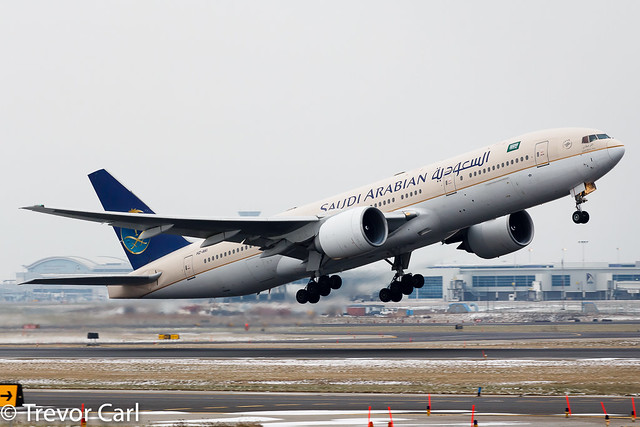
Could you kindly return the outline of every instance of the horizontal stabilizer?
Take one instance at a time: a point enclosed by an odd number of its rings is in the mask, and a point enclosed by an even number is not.
[[[98,275],[84,276],[61,276],[38,278],[29,280],[19,284],[24,285],[40,284],[45,285],[77,285],[81,286],[114,285],[144,285],[156,281],[163,273],[159,272],[151,275],[106,275],[102,276]]]

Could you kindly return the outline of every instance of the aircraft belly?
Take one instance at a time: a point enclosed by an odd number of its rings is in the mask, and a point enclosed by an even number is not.
[[[254,278],[245,265],[246,261],[240,261],[223,266],[198,274],[191,278],[182,280],[145,296],[145,298],[155,299],[170,298],[212,298],[243,295],[249,294],[263,290],[268,288]]]

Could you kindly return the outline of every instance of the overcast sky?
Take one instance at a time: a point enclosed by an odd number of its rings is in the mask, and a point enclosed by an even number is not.
[[[585,208],[591,215],[590,224],[577,226],[570,219],[575,205],[570,197],[530,210],[537,232],[531,247],[496,262],[558,262],[565,247],[567,261],[582,260],[581,240],[587,240],[586,261],[640,261],[636,218],[640,205],[636,186],[639,157],[635,146],[640,136],[640,25],[640,1],[421,1],[417,2],[339,1],[308,2],[296,1],[135,1],[0,1],[0,140],[2,196],[0,204],[0,280],[13,278],[22,267],[48,255],[124,256],[110,227],[17,210],[21,206],[36,204],[92,210],[102,209],[85,175],[105,167],[160,214],[198,216],[230,216],[243,209],[259,210],[268,215],[526,132],[553,127],[580,126],[599,128],[626,143],[626,155],[616,169],[599,181]],[[411,264],[476,262],[480,259],[453,249],[434,246],[418,251]]]

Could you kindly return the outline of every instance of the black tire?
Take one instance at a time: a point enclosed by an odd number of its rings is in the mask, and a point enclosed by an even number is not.
[[[394,302],[399,302],[401,301],[403,296],[402,292],[391,292],[391,300]]]
[[[402,286],[401,282],[395,280],[390,284],[389,288],[392,293],[402,293]]]
[[[330,282],[329,276],[325,275],[321,275],[317,280],[318,284],[322,286],[323,285],[328,285]]]
[[[401,290],[402,294],[406,295],[410,295],[412,293],[414,289],[412,283],[407,283],[403,282],[402,284],[401,282]]]
[[[318,303],[320,299],[320,295],[317,293],[313,293],[309,292],[309,296],[308,299],[309,303],[314,304]]]
[[[342,280],[340,276],[338,275],[334,275],[330,277],[330,287],[335,290],[340,289],[342,285]]]
[[[318,294],[319,296],[319,284],[314,281],[310,281],[307,286],[307,291],[311,294]]]
[[[413,276],[410,274],[406,274],[401,277],[400,283],[401,285],[400,289],[401,291],[404,295],[410,295],[413,291]]]
[[[382,302],[386,303],[390,301],[391,299],[391,292],[388,288],[384,288],[380,290],[379,294],[379,298]]]
[[[590,218],[589,212],[583,211],[581,213],[581,223],[584,224],[588,223]]]
[[[414,274],[413,277],[413,287],[416,288],[422,288],[424,285],[424,277],[420,274]]]
[[[578,224],[582,223],[582,212],[580,211],[575,211],[572,216],[572,219],[574,223]]]
[[[331,288],[329,283],[328,282],[326,283],[319,283],[318,286],[318,292],[320,296],[325,297],[329,295],[331,291]]]
[[[309,294],[307,290],[305,289],[301,289],[297,291],[296,295],[296,299],[298,303],[302,304],[306,304],[309,300]]]

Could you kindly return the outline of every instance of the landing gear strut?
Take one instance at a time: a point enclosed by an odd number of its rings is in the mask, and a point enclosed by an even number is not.
[[[572,215],[572,219],[574,223],[579,224],[586,224],[589,220],[589,216],[588,212],[582,210],[581,204],[587,202],[586,195],[587,195],[596,190],[595,183],[591,182],[592,183],[586,183],[582,186],[579,186],[571,190],[571,194],[574,195],[576,204],[576,211]]]
[[[590,217],[588,212],[582,210],[581,204],[587,202],[587,200],[582,193],[575,195],[576,203],[576,211],[573,213],[572,218],[573,222],[577,224],[586,224],[589,220]]]
[[[388,287],[381,289],[379,293],[379,297],[382,302],[387,302],[391,301],[396,302],[402,301],[403,295],[409,295],[413,292],[414,288],[421,288],[424,284],[424,278],[422,275],[418,274],[413,275],[409,273],[405,274],[404,271],[408,266],[411,253],[406,253],[395,257],[393,264],[387,260],[392,266],[392,270],[396,271],[394,277]]]
[[[336,275],[331,276],[323,275],[316,280],[313,277],[309,282],[306,288],[298,290],[296,294],[296,299],[298,303],[305,304],[308,302],[312,304],[318,303],[321,297],[325,297],[329,295],[332,289],[336,290],[340,288],[342,284],[342,280],[340,276]]]

